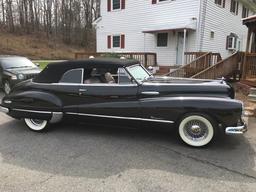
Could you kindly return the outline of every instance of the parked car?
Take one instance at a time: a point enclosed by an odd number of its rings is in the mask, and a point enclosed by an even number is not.
[[[38,74],[39,74],[41,70],[40,71],[39,67],[34,64],[28,59],[24,57],[16,56],[0,56],[0,84],[3,88],[4,92],[7,94],[9,94],[12,87],[16,84],[27,79],[33,78],[34,77]]]
[[[1,111],[16,119],[23,119],[30,130],[39,132],[46,130],[49,124],[59,122],[67,117],[75,118],[82,121],[95,120],[102,123],[106,122],[116,124],[121,122],[126,123],[142,123],[149,122],[151,126],[157,126],[160,124],[165,124],[178,130],[180,137],[186,144],[196,147],[201,147],[206,145],[211,142],[216,135],[220,133],[233,134],[242,134],[247,130],[246,125],[242,120],[243,105],[240,101],[234,100],[234,89],[223,80],[208,80],[182,79],[166,77],[155,77],[149,73],[146,69],[135,60],[115,59],[90,59],[82,61],[69,61],[50,64],[35,78],[21,83],[14,87],[10,94],[3,98],[1,106]]]

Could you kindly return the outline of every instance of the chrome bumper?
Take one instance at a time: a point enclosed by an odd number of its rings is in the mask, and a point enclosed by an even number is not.
[[[237,135],[244,134],[247,130],[247,126],[245,123],[244,125],[235,127],[227,127],[225,131],[226,134],[229,135]]]
[[[0,106],[0,112],[8,114],[6,113],[9,113],[9,109],[5,107]]]

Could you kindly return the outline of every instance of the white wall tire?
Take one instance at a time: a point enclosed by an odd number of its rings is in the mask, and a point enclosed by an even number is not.
[[[191,116],[187,116],[180,122],[179,129],[179,134],[183,142],[193,147],[201,147],[205,146],[211,142],[215,134],[214,126],[213,125],[210,120],[202,116],[198,115],[189,115]]]
[[[26,125],[27,125],[29,129],[33,131],[38,132],[44,131],[47,127],[48,123],[48,121],[44,120],[33,119],[25,118],[24,120]]]

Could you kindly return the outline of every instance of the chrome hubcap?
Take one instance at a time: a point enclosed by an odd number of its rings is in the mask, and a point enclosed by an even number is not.
[[[200,141],[204,139],[208,136],[209,133],[207,125],[203,122],[198,120],[193,120],[188,122],[187,122],[184,127],[184,130],[186,137],[194,141]]]
[[[31,123],[35,125],[36,126],[41,126],[43,124],[44,120],[34,119],[30,119]]]

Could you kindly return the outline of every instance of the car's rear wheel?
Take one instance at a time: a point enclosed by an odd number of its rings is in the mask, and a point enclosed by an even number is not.
[[[214,125],[212,120],[209,118],[205,116],[199,115],[188,115],[182,119],[179,125],[179,134],[181,139],[187,144],[194,147],[202,147],[208,144],[213,140],[215,133]]]
[[[45,130],[46,130],[47,126],[48,126],[48,122],[47,120],[33,119],[25,118],[24,120],[29,129],[36,132],[41,132]]]
[[[11,89],[10,83],[7,79],[5,82],[4,80],[3,87],[5,94],[9,95],[8,94],[10,93]]]

